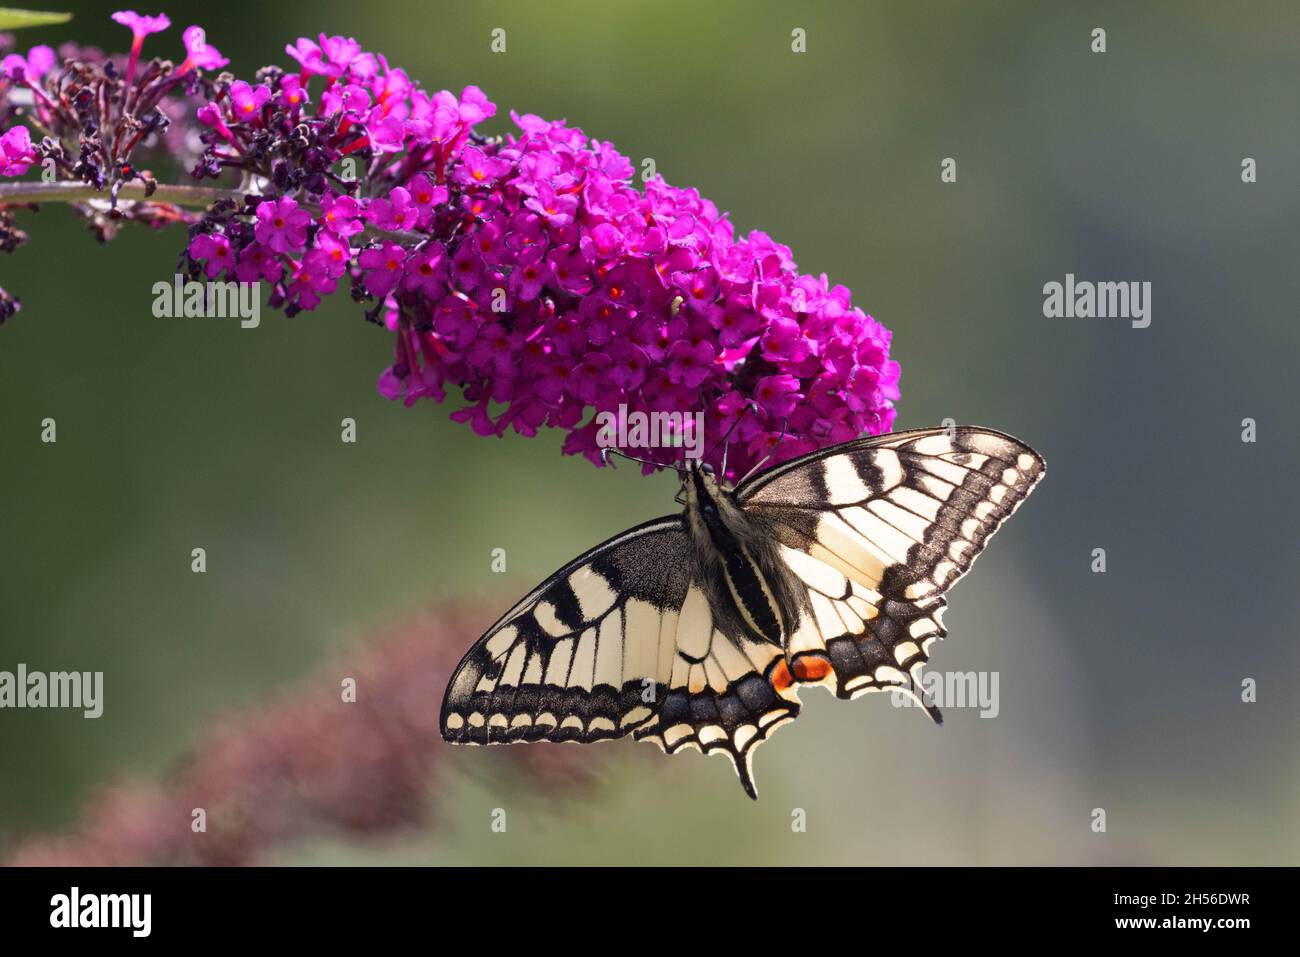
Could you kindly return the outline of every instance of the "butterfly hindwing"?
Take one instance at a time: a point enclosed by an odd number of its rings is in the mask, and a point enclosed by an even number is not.
[[[633,732],[637,740],[649,740],[671,755],[687,748],[729,756],[746,791],[752,798],[757,796],[752,774],[752,758],[755,748],[780,726],[796,718],[801,707],[793,694],[779,694],[771,682],[772,672],[784,662],[780,648],[712,627],[705,635],[708,647],[701,661],[687,661],[680,649],[674,658],[675,673],[671,675],[662,705],[652,717]]]
[[[723,752],[731,758],[747,791],[754,794],[749,768],[753,749],[781,724],[798,715],[798,702],[777,694],[767,676],[782,656],[780,647],[748,639],[715,617],[710,588],[697,576],[688,534],[680,515],[649,522],[604,543],[564,567],[515,606],[475,644],[454,673],[442,707],[442,735],[452,743],[491,744],[538,740],[592,742],[633,734],[671,753],[693,747],[706,753]]]
[[[906,432],[859,440],[796,459],[760,475],[736,490],[744,511],[781,542],[780,554],[806,589],[805,614],[789,640],[792,654],[824,655],[832,668],[824,682],[842,697],[891,688],[915,693],[915,679],[932,643],[943,636],[943,593],[968,570],[991,536],[1024,499],[1044,473],[1043,459],[1021,442],[988,429],[958,428]]]
[[[804,588],[804,612],[789,642],[796,670],[803,657],[827,660],[830,668],[821,681],[841,698],[851,699],[870,691],[895,689],[913,693],[915,670],[926,662],[930,645],[945,634],[942,624],[943,598],[903,602],[887,599],[846,572],[809,555],[809,550],[782,545],[780,553]],[[927,707],[934,719],[940,720],[938,712]]]

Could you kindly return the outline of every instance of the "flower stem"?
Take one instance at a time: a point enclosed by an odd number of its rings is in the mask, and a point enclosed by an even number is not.
[[[9,203],[53,202],[77,203],[99,199],[107,201],[111,198],[106,191],[100,191],[87,184],[76,182],[61,182],[26,181],[20,182],[0,183],[0,204]],[[118,193],[118,201],[147,201],[181,206],[204,207],[219,200],[228,199],[240,202],[245,195],[243,191],[211,187],[159,184],[152,194],[146,198],[144,184],[131,183],[122,185]]]
[[[95,200],[107,201],[111,198],[107,191],[100,191],[87,184],[76,182],[23,181],[0,183],[0,205],[46,202],[80,203]],[[118,193],[118,201],[140,201],[202,208],[220,200],[230,200],[241,204],[246,194],[246,190],[173,184],[158,184],[152,194],[146,197],[144,184],[129,183],[121,186]],[[366,233],[399,241],[422,241],[428,236],[403,231],[382,229],[367,223]],[[315,215],[320,211],[311,204],[304,204]]]

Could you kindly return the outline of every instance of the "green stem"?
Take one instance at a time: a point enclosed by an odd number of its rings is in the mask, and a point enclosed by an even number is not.
[[[20,181],[0,183],[0,205],[46,202],[80,203],[95,200],[109,200],[109,194],[79,182]],[[144,184],[129,183],[123,185],[118,192],[118,201],[141,201],[202,208],[223,199],[242,203],[246,191],[213,187],[159,184],[150,196],[146,197]],[[405,242],[419,242],[428,238],[422,234],[380,229],[367,225],[366,233]],[[319,210],[309,203],[303,206],[318,215]]]
[[[73,203],[110,199],[108,193],[79,182],[24,181],[0,183],[0,203],[60,202]],[[122,186],[118,194],[119,201],[148,201],[183,206],[204,207],[223,198],[241,202],[245,193],[238,190],[207,187],[159,184],[151,196],[146,197],[144,184],[130,183]]]

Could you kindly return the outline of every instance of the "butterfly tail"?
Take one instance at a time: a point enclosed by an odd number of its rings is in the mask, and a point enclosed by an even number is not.
[[[738,778],[745,793],[754,801],[758,801],[758,795],[753,776],[752,762],[753,754],[753,749],[748,749],[742,754],[733,758]]]

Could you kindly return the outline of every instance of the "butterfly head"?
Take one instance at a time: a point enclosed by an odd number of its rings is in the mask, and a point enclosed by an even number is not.
[[[715,533],[722,528],[731,528],[738,525],[743,521],[731,486],[719,475],[711,464],[700,460],[691,460],[681,472],[682,488],[679,498],[686,507],[686,514],[693,529],[701,539],[708,540],[711,527]]]
[[[704,497],[714,498],[721,494],[731,492],[731,487],[724,477],[718,474],[713,465],[706,461],[701,460],[688,460],[684,468],[680,469],[680,475],[683,485],[690,488],[703,501]]]

